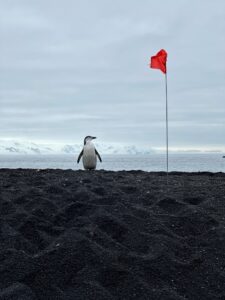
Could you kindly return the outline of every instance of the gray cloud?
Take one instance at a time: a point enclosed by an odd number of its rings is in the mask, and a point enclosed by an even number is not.
[[[87,134],[98,135],[101,141],[143,144],[161,148],[165,143],[165,95],[163,74],[156,70],[149,69],[148,65],[150,56],[155,54],[159,49],[164,48],[168,51],[168,79],[170,134],[170,139],[172,147],[224,147],[225,126],[224,122],[225,108],[224,95],[225,61],[224,57],[225,39],[225,4],[223,0],[211,1],[177,0],[158,2],[144,0],[140,3],[134,0],[116,1],[104,0],[88,1],[44,1],[13,0],[0,3],[0,36],[1,40],[0,55],[0,107],[1,121],[0,138],[25,138],[34,140],[79,141]]]

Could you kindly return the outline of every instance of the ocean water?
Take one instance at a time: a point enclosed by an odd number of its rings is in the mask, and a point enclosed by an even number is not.
[[[28,168],[43,169],[48,168],[71,169],[75,170],[82,169],[82,162],[79,164],[76,163],[77,155],[72,155],[68,154],[62,155],[18,155],[12,154],[10,155],[0,155],[0,168]],[[123,170],[133,170],[156,171],[166,171],[166,156],[162,154],[150,154],[148,155],[102,155],[103,163],[98,163],[97,169],[114,170],[112,171]],[[215,154],[170,154],[169,159],[169,171],[177,171],[196,172],[200,171],[221,172],[225,172],[225,159],[221,153]]]

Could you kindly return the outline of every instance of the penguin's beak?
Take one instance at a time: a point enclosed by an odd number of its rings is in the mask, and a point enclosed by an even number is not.
[[[96,139],[96,137],[92,137],[92,139]]]

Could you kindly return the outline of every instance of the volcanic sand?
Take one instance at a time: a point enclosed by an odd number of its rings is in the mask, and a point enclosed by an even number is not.
[[[225,299],[225,173],[183,173],[173,172],[169,174],[169,184],[166,188],[166,175],[162,172],[151,173],[140,171],[94,171],[7,169],[0,169],[0,300],[66,299],[70,300],[79,299],[87,300],[136,299],[170,300],[175,299],[202,299],[207,300]]]

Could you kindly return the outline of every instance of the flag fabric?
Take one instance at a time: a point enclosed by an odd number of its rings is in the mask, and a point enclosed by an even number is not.
[[[167,52],[163,49],[161,49],[156,55],[151,57],[150,68],[159,69],[165,74],[167,73],[166,63],[167,59]]]

